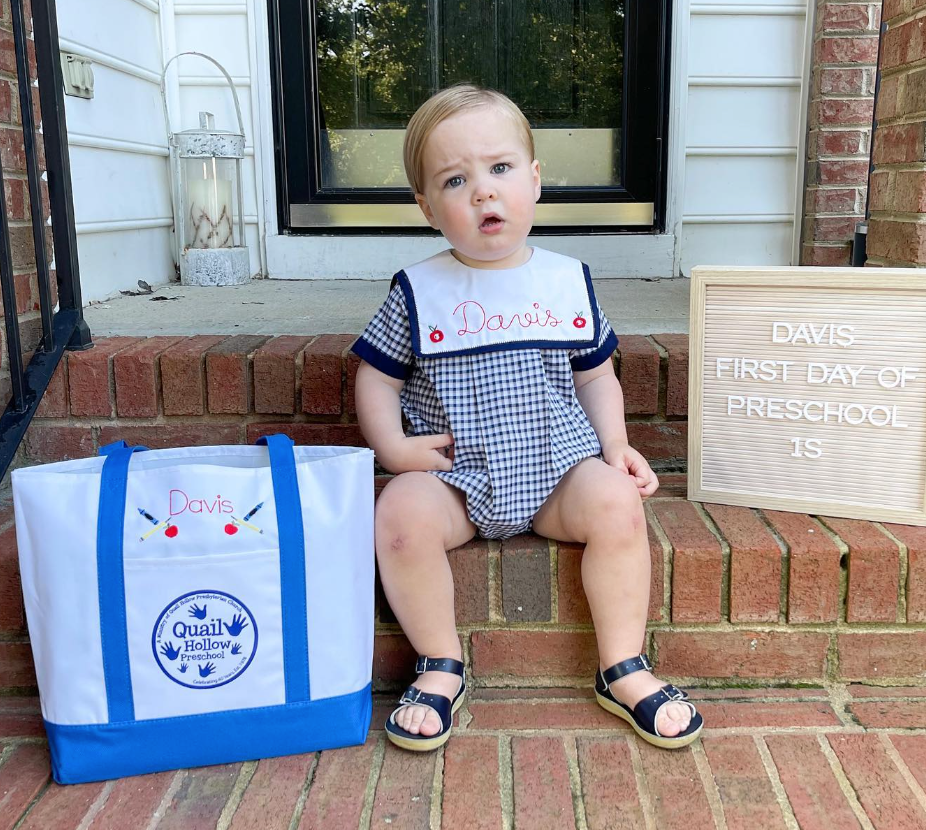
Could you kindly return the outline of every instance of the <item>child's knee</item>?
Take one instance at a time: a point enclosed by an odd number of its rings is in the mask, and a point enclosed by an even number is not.
[[[590,536],[596,533],[604,533],[613,538],[623,539],[637,536],[646,533],[646,521],[641,497],[633,478],[614,469],[607,484],[596,491],[594,498],[596,503],[589,531]]]
[[[433,512],[423,508],[421,501],[408,492],[406,487],[394,487],[391,491],[387,485],[377,502],[375,516],[375,544],[377,556],[402,557],[415,556],[436,544],[442,544],[443,529]]]

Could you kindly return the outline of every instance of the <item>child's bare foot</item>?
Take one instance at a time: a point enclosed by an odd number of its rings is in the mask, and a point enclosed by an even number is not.
[[[657,679],[648,671],[640,670],[624,676],[611,683],[609,687],[612,694],[620,701],[633,708],[643,699],[659,691],[666,683]],[[673,737],[683,732],[689,725],[691,718],[690,706],[680,703],[672,702],[664,706],[660,711],[655,725],[660,735],[666,737]]]
[[[441,728],[440,720],[435,711],[420,705],[409,704],[404,706],[395,713],[394,719],[396,724],[409,733],[431,736],[439,732]],[[461,687],[462,679],[457,675],[439,671],[428,671],[418,676],[414,683],[415,687],[426,693],[443,695],[452,701]]]

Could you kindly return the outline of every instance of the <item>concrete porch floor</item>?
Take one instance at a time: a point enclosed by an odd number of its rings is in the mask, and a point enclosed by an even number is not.
[[[139,296],[120,296],[86,307],[85,317],[94,337],[125,335],[187,335],[204,334],[309,335],[328,333],[360,333],[388,294],[389,280],[257,280],[248,285],[229,287],[186,287],[175,283],[155,288],[152,294]],[[689,279],[613,279],[595,280],[596,295],[616,331],[623,334],[680,333],[688,332],[689,298]]]
[[[395,697],[375,696],[372,728],[365,746],[65,787],[50,783],[47,752],[36,698],[0,697],[0,830],[200,830],[316,830],[387,828],[445,830],[601,830],[617,828],[652,830],[774,830],[778,828],[896,830],[926,827],[926,701],[923,689],[837,685],[813,688],[689,689],[707,723],[702,739],[676,753],[657,749],[640,741],[625,724],[597,707],[590,689],[472,689],[449,744],[435,753],[418,755],[398,750],[386,741],[381,726]]]

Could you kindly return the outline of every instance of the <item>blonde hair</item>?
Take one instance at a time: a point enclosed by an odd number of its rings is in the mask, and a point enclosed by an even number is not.
[[[435,93],[419,107],[408,123],[403,145],[403,157],[406,175],[413,192],[417,194],[423,192],[423,162],[425,146],[432,131],[444,120],[461,112],[484,106],[494,106],[511,117],[519,130],[531,161],[535,156],[534,141],[529,123],[524,115],[513,101],[500,92],[470,84],[458,84]]]

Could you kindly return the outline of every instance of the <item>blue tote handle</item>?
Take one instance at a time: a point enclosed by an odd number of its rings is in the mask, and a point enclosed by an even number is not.
[[[100,453],[105,459],[101,475],[97,538],[97,562],[102,652],[109,723],[135,720],[128,645],[123,557],[123,543],[128,469],[133,454],[148,449],[140,446],[130,447],[122,440],[101,448]],[[292,440],[280,434],[262,437],[257,443],[268,446],[279,533],[284,666],[286,703],[310,700],[305,579],[304,539],[301,509]]]

